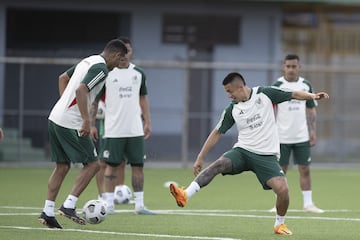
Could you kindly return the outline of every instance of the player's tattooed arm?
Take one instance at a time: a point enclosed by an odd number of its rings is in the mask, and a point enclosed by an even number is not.
[[[91,105],[90,110],[90,114],[89,112],[90,118],[90,120],[91,126],[95,126],[96,119],[96,115],[98,110],[98,101],[95,100]]]
[[[90,136],[92,139],[92,140],[96,142],[98,140],[99,136],[97,129],[95,125],[96,121],[96,115],[98,107],[98,102],[96,99],[91,105],[89,114],[90,116]]]

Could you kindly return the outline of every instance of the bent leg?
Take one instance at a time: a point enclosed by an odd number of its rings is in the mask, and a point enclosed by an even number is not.
[[[100,168],[99,163],[98,161],[94,161],[83,166],[76,178],[76,180],[71,192],[71,195],[78,197],[79,197],[82,192],[83,192],[90,182],[94,176],[95,176],[99,169]]]
[[[221,174],[230,173],[232,170],[232,163],[230,159],[223,156],[222,156],[207,167],[202,171],[199,174],[193,181],[197,182],[200,187],[201,188],[207,185],[212,181],[215,176],[221,173]]]
[[[273,189],[277,197],[276,200],[276,204],[277,214],[281,216],[285,216],[287,212],[289,204],[290,199],[289,196],[289,191],[287,181],[285,177],[283,176],[278,176],[272,178],[268,180],[266,184]]]

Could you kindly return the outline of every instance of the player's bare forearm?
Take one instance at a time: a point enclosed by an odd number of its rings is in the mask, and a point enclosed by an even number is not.
[[[143,122],[144,126],[144,138],[147,139],[150,137],[152,129],[151,128],[151,122],[149,106],[148,100],[146,95],[142,96],[140,96],[140,105],[142,113]]]
[[[203,146],[199,154],[198,153],[198,158],[204,158],[207,154],[217,143],[220,139],[221,137],[221,133],[216,129],[214,129],[209,135],[207,139],[203,145]]]
[[[90,114],[89,112],[90,118],[90,136],[92,140],[96,142],[97,141],[99,137],[97,129],[95,125],[96,121],[96,116],[98,109],[98,100],[95,100],[92,104],[90,108]]]
[[[202,148],[199,153],[197,158],[193,165],[193,172],[196,177],[202,169],[203,161],[204,158],[207,154],[217,143],[220,139],[221,137],[221,133],[216,129],[214,129],[209,135]]]
[[[91,126],[95,126],[96,119],[96,115],[98,110],[98,100],[95,100],[91,105],[89,114],[90,116],[90,122]]]
[[[329,98],[329,95],[327,93],[323,92],[315,93],[311,93],[303,91],[293,91],[292,93],[292,97],[293,99],[302,100],[319,100],[325,98]]]
[[[0,141],[2,141],[4,137],[4,134],[2,128],[0,128]]]
[[[79,131],[81,136],[88,136],[88,135],[90,132],[90,118],[88,110],[87,101],[88,88],[87,87],[85,84],[81,83],[79,87],[76,90],[76,99],[77,103],[81,116],[83,120],[82,128]]]
[[[306,111],[307,123],[309,131],[310,132],[316,132],[316,112],[315,108],[307,108]]]
[[[59,77],[58,83],[59,85],[59,94],[61,97],[63,93],[70,79],[70,78],[66,72],[62,73]]]
[[[310,146],[315,146],[316,142],[316,109],[314,108],[306,108],[306,112],[307,122],[309,134]]]

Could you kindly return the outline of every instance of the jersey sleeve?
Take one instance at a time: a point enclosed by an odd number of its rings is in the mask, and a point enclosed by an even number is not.
[[[71,77],[73,74],[77,65],[78,64],[74,65],[71,67],[66,71],[67,75],[71,78]]]
[[[94,64],[94,65],[90,67],[82,82],[82,83],[86,84],[89,90],[93,89],[94,87],[105,79],[108,74],[108,71],[105,64],[101,63],[97,63],[99,64]]]
[[[105,102],[105,84],[97,95],[96,94],[95,100],[97,101],[101,101]]]
[[[146,83],[146,76],[143,70],[140,68],[136,66],[134,68],[136,71],[140,72],[141,76],[141,81],[140,92],[140,96],[143,96],[148,94]]]
[[[221,115],[220,119],[218,123],[215,128],[222,134],[226,133],[227,131],[228,130],[234,125],[235,121],[232,115],[233,103],[231,103],[223,112]]]
[[[279,87],[283,84],[282,83],[281,81],[275,81],[272,85],[272,86]]]
[[[306,107],[309,108],[313,108],[317,106],[317,104],[316,100],[310,99],[312,100],[307,100],[306,103]],[[304,80],[304,82],[307,86],[308,84],[309,90],[308,92],[310,93],[314,93],[312,86],[310,82],[306,80]]]
[[[292,98],[292,92],[290,91],[286,91],[282,90],[277,87],[259,87],[258,92],[258,93],[261,92],[267,96],[272,102],[277,104],[282,102],[291,100]]]

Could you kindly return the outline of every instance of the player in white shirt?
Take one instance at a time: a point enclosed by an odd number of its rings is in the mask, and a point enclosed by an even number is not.
[[[102,198],[107,202],[108,212],[114,213],[114,192],[115,186],[124,184],[125,163],[130,164],[132,172],[132,185],[134,193],[135,207],[135,214],[142,214],[151,215],[155,214],[144,206],[144,175],[143,170],[145,153],[144,142],[151,134],[151,126],[149,106],[147,95],[146,77],[142,69],[130,62],[132,55],[132,48],[130,40],[125,37],[119,37],[128,46],[128,53],[119,66],[115,68],[111,71],[106,79],[105,102],[105,120],[104,143],[101,149],[100,155],[100,159],[106,163],[105,168],[97,174],[97,184]],[[98,138],[95,133],[94,138]],[[96,107],[96,102],[93,106]]]
[[[280,140],[281,157],[279,161],[282,168],[285,173],[287,172],[291,154],[293,154],[294,163],[298,165],[298,169],[300,177],[300,187],[302,191],[303,199],[303,208],[305,212],[323,213],[323,210],[315,206],[312,199],[312,194],[310,170],[311,158],[310,147],[315,145],[316,139],[316,110],[317,102],[314,100],[291,100],[279,104],[275,107],[276,117],[276,122],[278,129]],[[301,68],[299,56],[294,54],[290,54],[285,57],[283,65],[284,76],[280,77],[273,85],[285,90],[297,90],[312,93],[313,91],[311,83],[298,75]],[[272,211],[276,211],[273,207]]]
[[[229,97],[233,100],[230,104],[224,111],[219,122],[210,134],[204,144],[193,166],[193,170],[196,177],[186,189],[179,188],[174,184],[170,184],[170,191],[179,206],[184,207],[189,199],[191,197],[203,187],[207,186],[217,174],[228,175],[232,175],[239,174],[245,171],[250,171],[254,172],[265,190],[272,189],[277,196],[276,205],[277,209],[277,213],[274,226],[274,233],[284,235],[292,235],[292,233],[284,223],[289,203],[289,198],[288,187],[285,175],[280,166],[277,160],[280,153],[279,141],[273,109],[273,104],[295,99],[304,100],[328,98],[328,93],[321,92],[316,94],[299,91],[284,91],[277,88],[267,87],[257,87],[251,88],[247,87],[244,78],[238,73],[230,73],[223,79],[223,86]],[[202,171],[203,160],[206,155],[216,144],[224,133],[234,125],[238,128],[238,140],[233,147],[203,170]]]
[[[59,76],[59,88],[60,98],[53,108],[49,116],[48,120],[49,140],[51,148],[51,160],[57,164],[48,182],[47,198],[44,206],[43,211],[38,219],[43,224],[51,228],[63,228],[56,220],[54,211],[56,198],[60,190],[61,185],[71,167],[71,163],[82,163],[83,167],[78,174],[74,185],[69,195],[59,209],[59,213],[79,224],[85,225],[85,220],[77,215],[75,209],[78,198],[99,169],[97,154],[93,143],[89,135],[90,131],[91,119],[89,112],[91,104],[104,85],[104,81],[110,70],[117,66],[127,52],[126,46],[119,39],[115,39],[108,42],[101,54],[88,57],[84,59]]]

